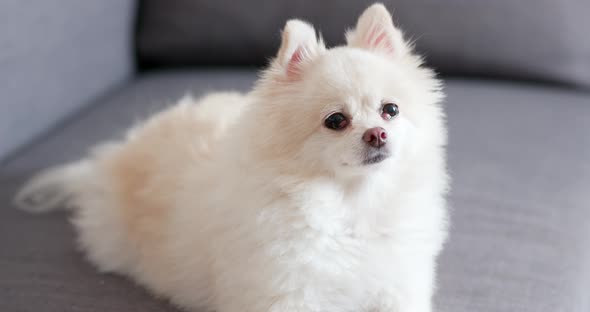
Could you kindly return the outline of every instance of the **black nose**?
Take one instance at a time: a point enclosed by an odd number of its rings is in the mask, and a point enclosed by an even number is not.
[[[366,131],[363,136],[363,140],[370,145],[377,148],[381,147],[386,144],[387,135],[386,130],[380,127],[377,127],[366,130]]]

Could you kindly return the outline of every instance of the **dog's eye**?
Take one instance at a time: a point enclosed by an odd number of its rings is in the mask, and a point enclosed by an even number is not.
[[[341,130],[347,127],[348,123],[349,123],[347,118],[344,114],[340,113],[334,113],[330,115],[325,119],[325,125],[328,129],[337,130]]]
[[[382,117],[385,119],[391,119],[395,117],[399,114],[399,106],[393,103],[388,103],[384,105],[382,109]]]

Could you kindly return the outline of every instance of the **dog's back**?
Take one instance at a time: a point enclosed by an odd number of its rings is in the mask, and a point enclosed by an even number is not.
[[[166,228],[171,215],[170,210],[175,208],[175,195],[182,186],[181,177],[188,167],[193,171],[210,166],[214,147],[224,134],[226,128],[239,114],[246,101],[243,95],[236,93],[220,93],[207,96],[196,103],[191,97],[185,97],[176,105],[156,115],[129,131],[125,140],[101,145],[93,150],[88,157],[76,162],[49,169],[32,178],[15,197],[16,204],[24,210],[32,212],[43,212],[66,207],[73,209],[73,222],[79,233],[79,242],[89,259],[105,272],[116,272],[133,276],[147,285],[158,285],[162,288],[166,288],[167,280],[173,278],[166,269],[173,265],[174,259],[166,258]],[[219,114],[219,107],[231,105],[232,114]],[[158,289],[170,293],[170,289]]]

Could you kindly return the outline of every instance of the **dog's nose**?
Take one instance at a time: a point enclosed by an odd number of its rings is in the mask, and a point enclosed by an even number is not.
[[[363,140],[370,145],[377,148],[381,147],[386,144],[387,135],[386,130],[380,127],[376,127],[366,130],[366,131],[363,136]]]

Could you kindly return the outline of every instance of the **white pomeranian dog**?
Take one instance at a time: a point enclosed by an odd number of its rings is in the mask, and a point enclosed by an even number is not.
[[[99,145],[87,158],[46,171],[31,180],[14,199],[22,209],[38,213],[60,207],[71,207],[81,249],[101,271],[124,274],[188,311],[247,312],[275,311],[308,312],[427,312],[432,310],[436,260],[446,238],[447,228],[446,194],[448,186],[445,151],[446,135],[440,80],[416,56],[384,6],[376,3],[361,15],[355,28],[346,33],[347,45],[327,49],[311,25],[295,19],[286,23],[279,52],[249,94],[219,93],[194,101],[188,97],[129,131],[124,141]]]

